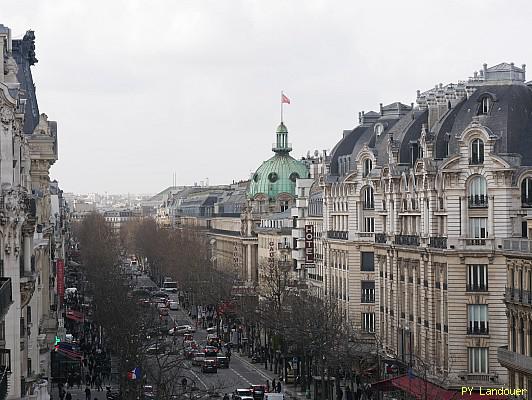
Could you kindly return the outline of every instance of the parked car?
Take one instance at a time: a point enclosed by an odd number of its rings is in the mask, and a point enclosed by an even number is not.
[[[209,372],[216,373],[217,373],[217,364],[215,360],[210,359],[206,359],[203,361],[202,368],[202,372],[205,373]]]

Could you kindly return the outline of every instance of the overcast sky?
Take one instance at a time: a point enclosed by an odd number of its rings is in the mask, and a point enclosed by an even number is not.
[[[172,173],[177,172],[177,184],[192,184],[208,179],[212,185],[248,178],[251,172],[272,155],[271,147],[279,120],[280,90],[284,90],[292,102],[285,107],[285,120],[296,159],[315,149],[331,149],[340,138],[343,130],[356,127],[358,111],[378,110],[380,101],[385,104],[397,101],[409,104],[415,100],[416,90],[466,79],[485,62],[490,66],[504,61],[530,64],[530,49],[532,1],[425,1],[212,0],[143,0],[17,0],[2,2],[2,23],[12,29],[13,38],[21,38],[27,29],[35,30],[38,63],[32,68],[40,110],[58,122],[59,159],[50,171],[66,192],[155,193],[172,184]]]

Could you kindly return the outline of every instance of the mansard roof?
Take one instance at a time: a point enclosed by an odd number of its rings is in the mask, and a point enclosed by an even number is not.
[[[426,140],[435,142],[434,159],[442,159],[458,152],[458,139],[467,127],[474,121],[485,127],[495,138],[495,153],[515,163],[521,158],[523,164],[532,166],[532,83],[525,84],[525,66],[517,67],[513,64],[502,63],[489,68],[485,65],[483,71],[467,82],[438,86],[423,93],[418,91],[418,108],[414,109],[402,103],[397,102],[381,107],[380,118],[373,112],[360,114],[360,125],[349,131],[344,131],[343,137],[331,151],[330,174],[338,175],[338,158],[351,154],[351,164],[366,144],[376,155],[378,164],[385,165],[389,163],[389,139],[393,140],[399,152],[398,163],[405,165],[411,162],[412,143],[419,143],[424,124],[427,128]],[[487,95],[491,100],[491,107],[485,116],[480,111],[482,100]],[[383,129],[375,129],[377,124],[382,124]]]
[[[478,114],[479,101],[487,92],[496,95],[496,101],[494,101],[488,114],[478,116],[478,120],[481,125],[487,127],[492,133],[498,137],[495,146],[496,153],[514,153],[521,154],[523,165],[532,165],[532,89],[524,84],[516,83],[504,85],[482,85],[461,105],[449,130],[451,135],[449,145],[450,154],[457,152],[457,138]],[[440,147],[436,154],[442,154],[441,144],[439,140]]]

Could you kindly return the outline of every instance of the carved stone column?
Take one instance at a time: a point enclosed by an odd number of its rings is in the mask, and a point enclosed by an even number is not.
[[[33,238],[33,226],[24,226],[22,230],[23,235],[24,257],[24,269],[25,273],[31,273],[31,262]]]

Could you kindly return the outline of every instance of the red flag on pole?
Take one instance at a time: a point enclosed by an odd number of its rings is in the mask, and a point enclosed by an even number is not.
[[[281,103],[285,103],[290,104],[290,100],[286,95],[282,94],[282,96]]]

